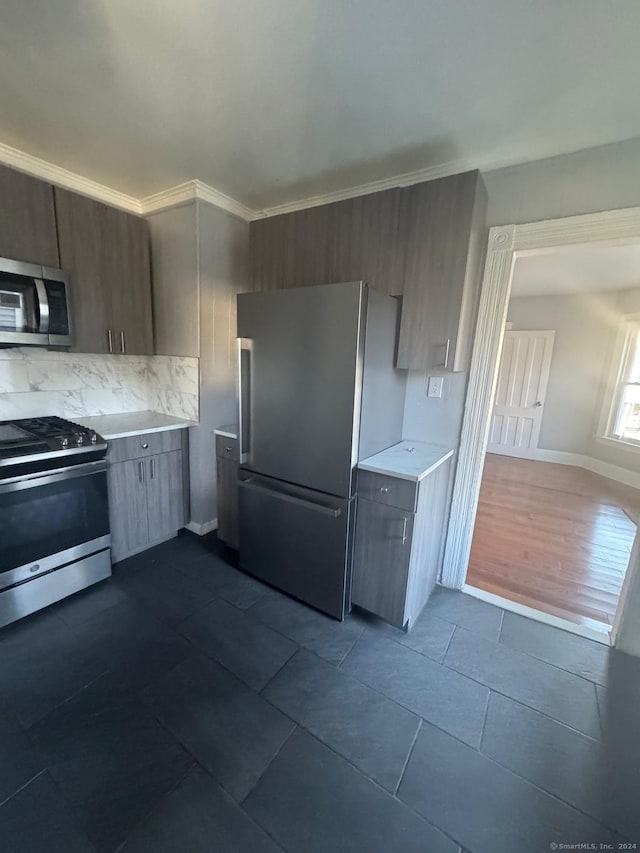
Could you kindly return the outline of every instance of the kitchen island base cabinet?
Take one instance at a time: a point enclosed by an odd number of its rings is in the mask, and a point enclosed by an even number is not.
[[[451,464],[450,457],[414,485],[415,490],[412,509],[388,505],[389,496],[400,495],[404,504],[410,482],[396,477],[359,472],[359,480],[351,603],[378,616],[396,627],[409,629],[419,616],[436,584],[442,561]],[[380,500],[361,497],[362,490],[371,495],[373,483],[380,496]]]
[[[140,455],[136,458],[121,459],[133,451],[127,449],[136,443],[128,438],[112,441],[109,454],[112,458],[108,470],[109,510],[112,541],[112,559],[116,562],[172,538],[185,524],[185,504],[184,497],[187,486],[184,477],[183,455],[186,451],[182,446],[183,439],[177,431],[157,434],[170,437],[168,445],[176,448],[161,453],[147,454],[149,439],[140,442]]]

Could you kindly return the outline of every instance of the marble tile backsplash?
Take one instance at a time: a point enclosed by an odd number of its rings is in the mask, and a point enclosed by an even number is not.
[[[197,421],[199,414],[199,367],[197,358],[158,356],[123,356],[68,353],[36,348],[0,348],[0,420],[53,414],[68,418],[149,410]]]

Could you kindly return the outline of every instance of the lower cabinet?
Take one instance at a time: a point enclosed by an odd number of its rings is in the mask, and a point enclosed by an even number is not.
[[[109,508],[112,543],[112,560],[116,562],[174,536],[185,523],[185,484],[182,448],[118,461],[118,456],[123,454],[122,447],[116,446],[110,454],[116,458],[110,461],[108,473]],[[114,446],[121,442],[130,442],[129,438],[111,442]]]
[[[412,488],[410,481],[364,472],[359,477],[351,601],[397,627],[410,629],[424,607],[437,581],[443,556],[447,501],[451,462],[449,458]],[[404,506],[399,507],[392,504],[393,499]]]
[[[220,540],[231,547],[238,549],[238,472],[239,468],[238,455],[238,441],[234,438],[216,435],[217,496],[217,535]]]

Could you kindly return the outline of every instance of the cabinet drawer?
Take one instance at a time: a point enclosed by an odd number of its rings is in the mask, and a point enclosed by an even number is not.
[[[109,446],[106,458],[112,463],[149,456],[154,454],[167,452],[181,449],[182,443],[182,429],[149,433],[112,440],[108,442]]]
[[[216,435],[216,457],[219,458],[229,459],[238,462],[239,460],[239,448],[237,439],[226,436]]]
[[[358,470],[357,478],[358,482],[357,491],[358,497],[411,511],[415,508],[418,483],[413,481],[363,470]]]

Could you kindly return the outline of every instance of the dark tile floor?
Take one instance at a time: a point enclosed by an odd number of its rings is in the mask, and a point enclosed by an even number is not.
[[[236,571],[216,538],[185,535],[116,567],[113,579],[0,632],[0,848],[3,853],[295,853],[456,853],[541,853],[561,844],[640,843],[640,663],[601,645],[519,617],[459,593],[439,589],[413,631],[407,635],[359,613],[338,624]]]

